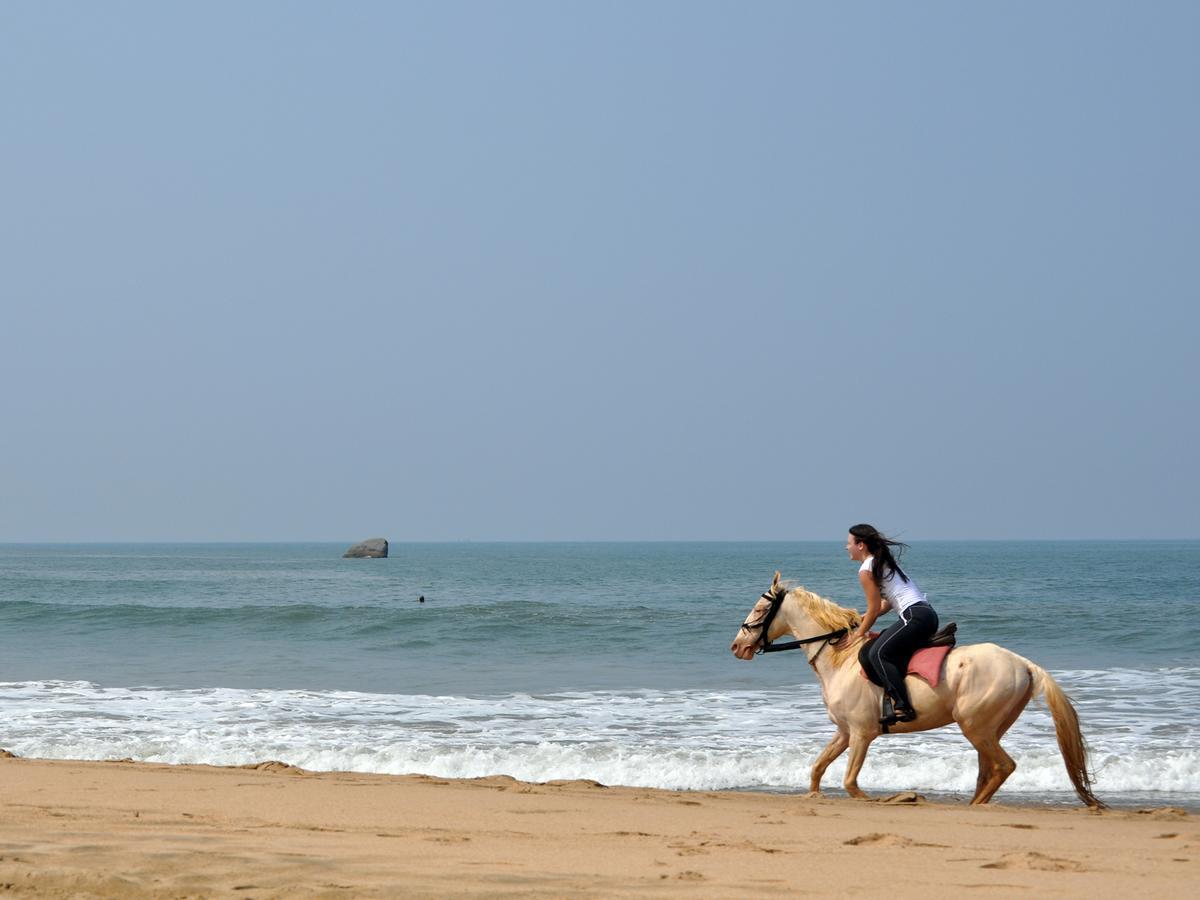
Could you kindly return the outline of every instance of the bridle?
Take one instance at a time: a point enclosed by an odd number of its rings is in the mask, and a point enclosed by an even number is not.
[[[762,628],[757,654],[799,649],[807,645],[819,642],[823,642],[812,657],[805,656],[808,662],[813,665],[827,644],[833,643],[845,636],[849,630],[845,628],[811,637],[780,643],[772,643],[768,637],[770,627],[789,591],[781,588],[776,592],[764,592],[759,599],[767,599],[771,605],[764,617],[758,622],[752,623],[748,620],[742,623],[742,628],[747,630]]]

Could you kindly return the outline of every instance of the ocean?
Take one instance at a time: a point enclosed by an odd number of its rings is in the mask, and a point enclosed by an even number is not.
[[[276,759],[309,769],[467,777],[504,774],[525,780],[592,779],[606,784],[701,790],[806,791],[811,763],[832,734],[815,677],[798,652],[735,660],[728,648],[737,628],[778,568],[785,578],[847,606],[865,605],[842,540],[817,543],[496,543],[392,544],[388,560],[342,560],[346,544],[0,545],[0,746],[21,756],[233,765]],[[998,642],[1049,669],[1073,698],[1089,745],[1097,796],[1114,806],[1172,805],[1200,811],[1200,640],[1188,627],[1200,599],[1200,541],[1128,542],[917,542],[902,560],[946,622],[957,621],[960,643]],[[882,737],[873,744],[859,782],[869,794],[912,789],[939,799],[970,799],[976,779],[976,754],[954,726],[928,733]],[[993,801],[1075,805],[1045,705],[1036,699],[1003,741],[1019,768]],[[829,794],[839,794],[844,756],[824,777]]]

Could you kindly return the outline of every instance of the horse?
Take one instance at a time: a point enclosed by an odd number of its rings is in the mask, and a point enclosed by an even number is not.
[[[936,729],[955,722],[978,753],[979,773],[971,805],[986,804],[1015,770],[1016,764],[999,742],[1033,697],[1043,694],[1053,719],[1058,744],[1070,780],[1080,800],[1092,809],[1105,807],[1094,795],[1087,765],[1087,751],[1073,704],[1051,675],[1038,665],[994,643],[954,647],[945,658],[943,676],[936,687],[910,675],[906,681],[917,719],[888,726],[892,733],[910,733]],[[809,796],[818,797],[824,770],[849,747],[850,754],[843,784],[851,798],[869,799],[856,783],[871,742],[885,731],[880,722],[882,689],[863,677],[857,654],[864,640],[846,637],[859,623],[859,614],[799,587],[783,583],[777,570],[770,589],[761,596],[738,631],[730,649],[739,659],[750,660],[785,633],[797,638],[822,687],[823,699],[837,732],[820,753],[812,769]]]

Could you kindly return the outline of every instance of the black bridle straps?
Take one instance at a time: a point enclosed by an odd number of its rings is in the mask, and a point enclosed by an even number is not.
[[[760,600],[767,600],[770,604],[770,608],[761,620],[756,623],[752,623],[748,620],[742,623],[742,628],[748,630],[756,628],[762,628],[760,641],[764,646],[769,644],[768,638],[769,628],[778,612],[784,598],[787,594],[779,595],[765,592],[760,596]],[[762,652],[761,648],[756,652]]]
[[[758,654],[798,649],[806,645],[823,641],[827,644],[839,640],[848,633],[848,629],[844,628],[812,637],[774,644],[768,638],[769,628],[780,608],[787,592],[775,594],[764,592],[760,599],[767,599],[772,606],[761,621],[757,623],[744,622],[742,627],[746,629],[762,628]],[[817,656],[824,648],[824,644],[818,649]],[[810,662],[816,660],[815,655]]]
[[[829,643],[839,640],[848,633],[848,629],[844,628],[832,632],[808,638],[781,643],[766,643],[759,649],[758,653],[766,653],[797,649],[805,645],[822,641]]]

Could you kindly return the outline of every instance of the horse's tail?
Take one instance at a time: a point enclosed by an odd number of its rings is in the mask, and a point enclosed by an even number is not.
[[[1058,745],[1069,777],[1079,798],[1087,805],[1094,808],[1105,808],[1105,804],[1092,794],[1092,777],[1087,770],[1087,748],[1081,733],[1077,713],[1070,700],[1052,676],[1045,670],[1033,663],[1028,663],[1033,680],[1033,696],[1043,693],[1054,722]]]

